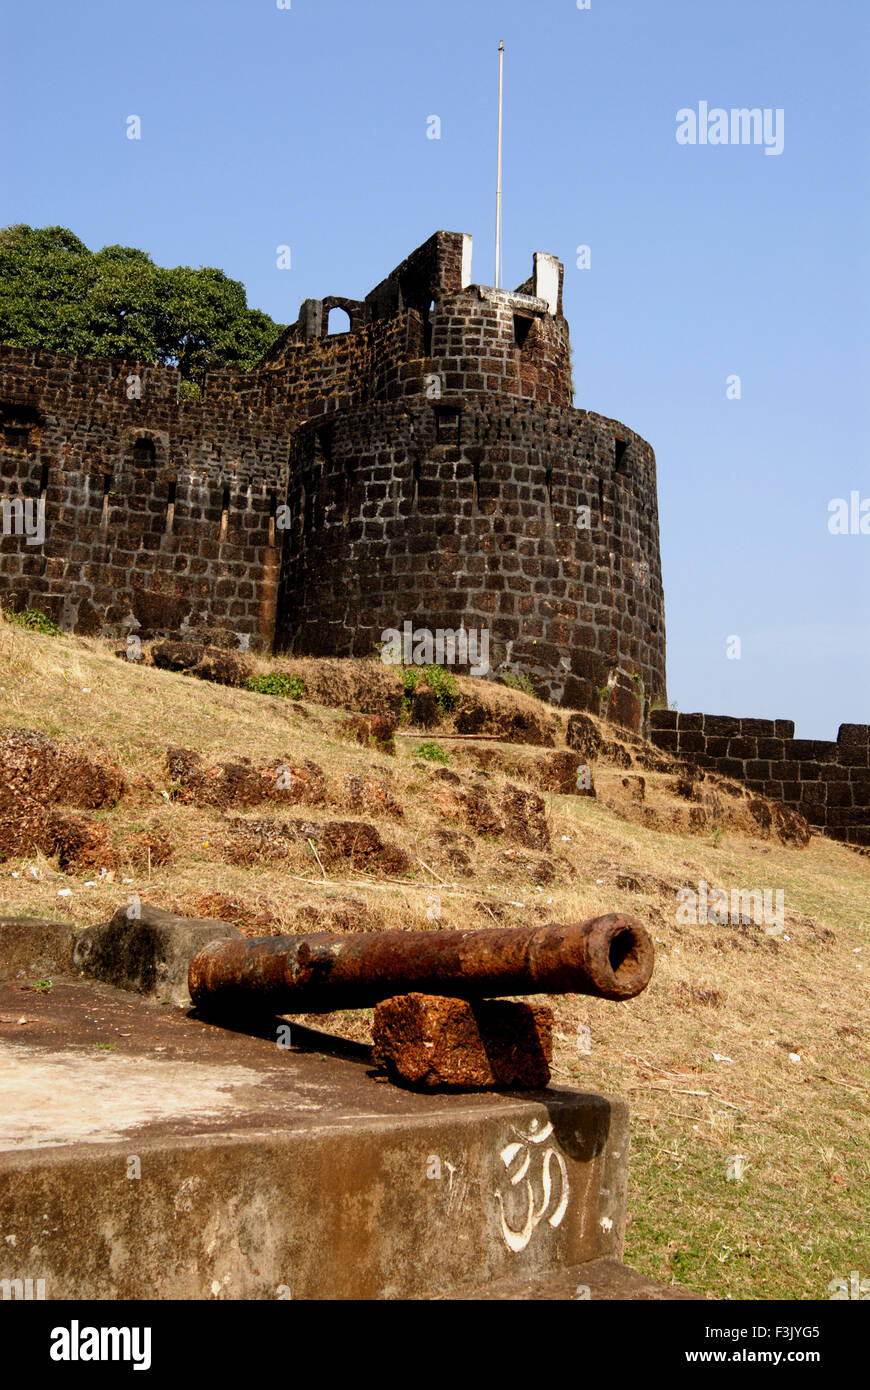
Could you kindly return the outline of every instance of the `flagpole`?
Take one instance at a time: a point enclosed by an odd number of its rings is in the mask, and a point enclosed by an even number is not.
[[[499,84],[498,107],[498,148],[497,171],[496,209],[495,266],[495,288],[500,288],[501,254],[502,226],[502,126],[504,41],[499,41]]]

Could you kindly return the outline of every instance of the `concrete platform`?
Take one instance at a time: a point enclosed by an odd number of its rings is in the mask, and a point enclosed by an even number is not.
[[[46,1299],[316,1299],[571,1298],[586,1284],[592,1298],[680,1298],[681,1292],[647,1284],[621,1267],[626,1207],[628,1112],[622,1099],[552,1086],[543,1092],[421,1096],[373,1079],[368,1050],[289,1023],[291,1048],[275,1042],[286,1021],[276,1019],[258,1036],[233,1033],[102,984],[65,979],[44,994],[0,984],[0,1279],[43,1280]]]

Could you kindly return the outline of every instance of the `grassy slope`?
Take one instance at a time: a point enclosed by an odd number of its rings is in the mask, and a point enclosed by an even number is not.
[[[0,864],[0,912],[100,922],[135,892],[145,901],[193,913],[201,895],[217,891],[269,912],[290,931],[298,904],[349,896],[367,905],[380,925],[424,927],[434,890],[441,900],[443,926],[577,919],[614,909],[638,913],[658,942],[656,972],[646,993],[626,1006],[579,998],[553,999],[558,1034],[553,1079],[627,1095],[632,1107],[630,1214],[626,1259],[642,1272],[722,1297],[825,1299],[831,1278],[870,1273],[866,973],[870,968],[870,859],[817,836],[802,850],[735,834],[678,836],[621,819],[595,799],[547,796],[554,852],[567,861],[550,887],[534,887],[520,855],[512,868],[494,839],[474,841],[474,877],[454,879],[421,848],[440,822],[430,803],[431,768],[413,757],[417,741],[402,738],[396,759],[347,744],[335,736],[339,713],[309,704],[306,719],[288,703],[118,661],[98,642],[38,636],[0,622],[0,728],[27,727],[98,742],[118,759],[133,786],[115,811],[96,813],[120,829],[158,827],[170,836],[176,857],[164,870],[110,875],[94,888],[43,859]],[[243,870],[222,861],[219,813],[168,802],[164,751],[167,743],[183,744],[216,758],[313,758],[328,776],[333,804],[316,810],[259,807],[252,815],[350,817],[340,806],[343,776],[387,769],[406,816],[398,822],[365,815],[413,856],[415,873],[406,883],[322,874],[313,858]],[[787,930],[777,939],[754,927],[676,925],[675,884],[695,885],[700,878],[725,887],[784,889]],[[364,1040],[369,1016],[363,1012],[332,1017],[334,1030]],[[727,1179],[727,1160],[737,1154],[746,1160],[742,1182]],[[578,1051],[579,1026],[591,1027],[591,1054]],[[616,884],[625,873],[643,886],[630,891]],[[447,745],[464,774],[462,745]]]

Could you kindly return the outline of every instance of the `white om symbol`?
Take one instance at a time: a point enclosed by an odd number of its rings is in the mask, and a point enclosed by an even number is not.
[[[558,1228],[568,1207],[569,1189],[566,1164],[561,1154],[552,1146],[534,1151],[534,1156],[541,1159],[542,1198],[540,1206],[536,1206],[532,1181],[527,1175],[531,1167],[533,1152],[527,1149],[527,1145],[541,1145],[553,1135],[553,1125],[549,1121],[544,1127],[539,1120],[532,1120],[529,1134],[513,1129],[523,1142],[513,1142],[501,1150],[500,1156],[508,1172],[519,1155],[524,1154],[518,1168],[509,1181],[514,1188],[525,1179],[528,1207],[525,1223],[521,1230],[515,1230],[506,1222],[502,1192],[494,1193],[500,1205],[502,1235],[508,1248],[514,1252],[522,1251],[528,1244],[535,1230],[548,1211],[554,1194],[552,1169],[555,1162],[559,1177],[559,1201],[547,1219],[551,1227]]]

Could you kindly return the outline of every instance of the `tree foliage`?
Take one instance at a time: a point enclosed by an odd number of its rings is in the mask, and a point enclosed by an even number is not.
[[[90,357],[114,357],[179,366],[183,380],[201,380],[207,368],[225,365],[252,367],[283,329],[264,313],[248,308],[244,286],[213,267],[159,267],[142,250],[115,245],[93,253],[70,230],[60,227],[36,228],[20,224],[0,230],[0,342],[23,347],[38,347]]]

